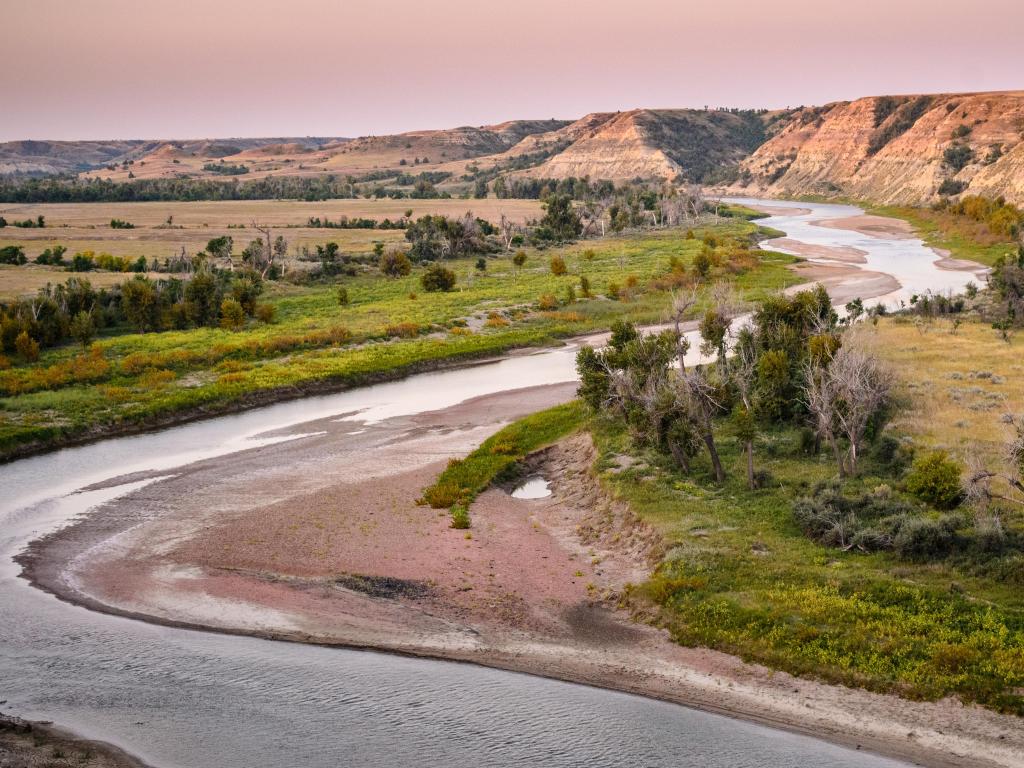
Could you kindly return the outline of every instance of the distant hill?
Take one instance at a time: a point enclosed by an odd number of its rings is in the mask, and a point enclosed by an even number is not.
[[[333,176],[411,185],[410,177],[429,171],[433,181],[455,194],[500,176],[545,179],[585,177],[623,182],[638,179],[701,184],[734,192],[773,196],[842,196],[888,203],[928,204],[941,195],[979,193],[1024,204],[1024,92],[883,96],[775,112],[740,110],[648,109],[590,114],[578,120],[515,120],[495,125],[346,138],[209,139],[182,141],[22,141],[0,144],[0,174],[47,175],[63,173],[118,182],[133,179],[258,179],[270,176]]]

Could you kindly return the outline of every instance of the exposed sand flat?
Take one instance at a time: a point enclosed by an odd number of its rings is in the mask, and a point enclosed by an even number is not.
[[[807,258],[839,262],[851,264],[859,264],[866,263],[867,252],[860,249],[848,246],[831,246],[811,244],[789,238],[777,238],[763,243],[770,249],[774,246]]]
[[[912,239],[916,236],[909,222],[901,219],[871,215],[861,215],[850,217],[812,222],[816,226],[852,230],[865,235],[887,238],[906,239]]]
[[[633,623],[613,600],[625,583],[641,580],[660,553],[660,541],[622,505],[604,496],[589,470],[596,456],[587,437],[576,437],[536,458],[531,467],[552,482],[552,497],[521,501],[499,487],[482,494],[472,508],[472,539],[449,527],[445,513],[415,504],[418,496],[451,455],[462,454],[508,420],[573,396],[573,384],[534,388],[479,398],[444,410],[384,421],[353,435],[353,422],[322,421],[302,426],[302,432],[324,432],[304,439],[200,462],[123,498],[35,545],[24,562],[34,582],[68,600],[100,610],[163,623],[290,640],[354,646],[465,661],[603,686],[674,701],[936,766],[1024,766],[1024,731],[1017,720],[950,700],[927,704],[794,678],[715,651],[678,647],[661,630]]]
[[[745,207],[773,216],[803,216],[812,214],[812,210],[808,208],[793,208],[781,206],[774,206],[769,203],[759,203],[755,204],[749,204]]]
[[[842,305],[857,298],[868,299],[884,296],[898,290],[901,284],[891,276],[884,273],[864,270],[853,266],[803,262],[791,266],[792,270],[814,284],[820,284],[825,287],[835,305]],[[786,293],[792,293],[808,289],[807,283],[788,288]]]

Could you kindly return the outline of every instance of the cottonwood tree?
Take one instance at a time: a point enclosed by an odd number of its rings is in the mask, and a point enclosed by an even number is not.
[[[748,486],[753,491],[756,487],[753,453],[753,446],[757,433],[757,423],[755,415],[755,387],[757,379],[757,350],[754,335],[748,327],[740,330],[735,348],[734,360],[731,369],[731,379],[741,403],[734,409],[733,420],[737,435],[744,444],[746,456]]]
[[[714,436],[714,417],[723,410],[718,400],[716,387],[711,383],[704,369],[698,368],[685,373],[681,372],[672,379],[675,385],[676,401],[682,411],[687,414],[694,430],[707,449],[716,481],[724,482],[725,476]]]

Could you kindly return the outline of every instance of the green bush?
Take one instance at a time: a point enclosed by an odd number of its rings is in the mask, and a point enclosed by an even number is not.
[[[456,504],[451,507],[451,527],[455,529],[468,529],[472,526],[467,506],[463,504]]]
[[[918,498],[940,509],[952,509],[962,501],[961,466],[944,451],[936,450],[920,456],[914,462],[906,480],[907,490]]]
[[[431,292],[449,291],[453,289],[456,283],[457,278],[454,272],[440,265],[433,265],[427,269],[421,278],[421,284],[426,291]]]

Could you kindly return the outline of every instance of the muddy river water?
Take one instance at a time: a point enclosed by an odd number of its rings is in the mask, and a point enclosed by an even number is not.
[[[302,425],[326,418],[353,419],[353,427],[442,408],[483,394],[573,380],[575,344],[560,348],[508,356],[503,360],[327,396],[313,397],[137,436],[110,439],[0,466],[0,691],[1,709],[36,719],[53,720],[84,735],[114,743],[161,768],[320,766],[669,766],[882,767],[900,763],[801,736],[645,698],[474,666],[177,629],[97,613],[65,603],[28,585],[12,560],[29,542],[83,512],[197,460],[308,437],[313,429]],[[937,255],[915,240],[883,238],[813,224],[858,213],[854,207],[771,203],[794,211],[763,222],[802,242],[865,251],[863,268],[895,276],[901,287],[883,301],[895,301],[926,290],[960,289],[977,274],[936,268]]]

